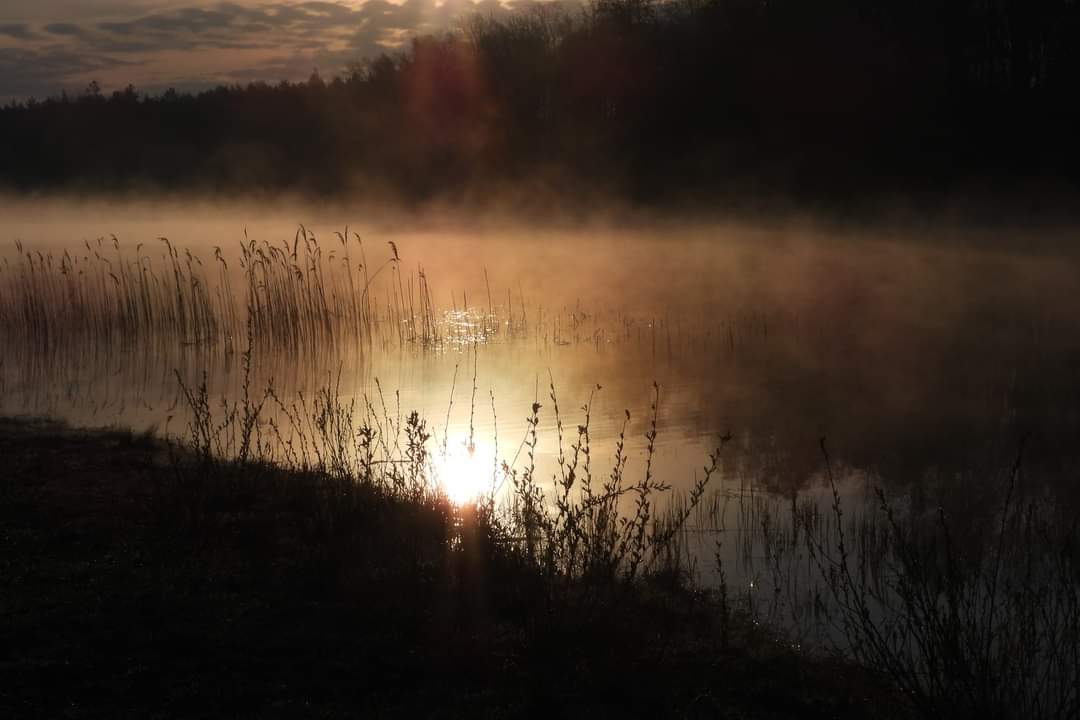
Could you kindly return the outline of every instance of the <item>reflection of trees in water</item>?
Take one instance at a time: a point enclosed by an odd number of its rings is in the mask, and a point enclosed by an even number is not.
[[[716,555],[729,569],[727,575],[708,574],[741,601],[754,618],[786,628],[785,639],[808,650],[831,649],[859,660],[891,678],[925,717],[1069,717],[1080,707],[1076,674],[1080,668],[1080,539],[1077,529],[1078,499],[1030,482],[1024,466],[1024,442],[1010,463],[935,489],[885,490],[879,478],[853,476],[831,463],[826,453],[821,459],[823,487],[783,499],[745,489],[723,507],[722,522],[704,523],[724,541],[735,545],[735,555]]]

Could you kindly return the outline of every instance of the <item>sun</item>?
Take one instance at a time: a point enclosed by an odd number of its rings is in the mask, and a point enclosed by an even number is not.
[[[435,460],[436,478],[440,487],[449,499],[456,505],[465,505],[493,491],[493,473],[495,460],[493,450],[477,443],[470,451],[467,439],[457,438],[448,443],[445,455],[438,455]]]

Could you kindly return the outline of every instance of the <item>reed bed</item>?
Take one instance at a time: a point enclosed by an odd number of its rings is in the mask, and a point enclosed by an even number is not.
[[[122,252],[119,240],[113,236],[108,242],[101,238],[84,244],[85,253],[65,251],[59,256],[30,251],[16,241],[17,261],[3,260],[3,280],[0,284],[0,325],[6,336],[47,348],[86,338],[105,343],[115,341],[130,342],[155,335],[166,335],[183,344],[205,344],[219,339],[227,330],[225,323],[229,318],[222,297],[210,290],[202,261],[188,251],[181,251],[165,238],[159,238],[162,253],[155,259],[141,242],[131,257]]]
[[[602,471],[593,455],[590,428],[595,393],[580,407],[581,421],[568,433],[553,381],[546,402],[532,404],[526,431],[515,454],[493,468],[490,489],[464,508],[451,508],[439,479],[447,441],[416,412],[403,412],[396,394],[343,400],[334,385],[287,403],[271,389],[216,408],[204,387],[184,390],[191,411],[185,451],[205,464],[270,463],[324,477],[337,494],[359,486],[402,500],[439,506],[461,515],[455,526],[463,533],[476,533],[538,574],[549,592],[582,582],[609,586],[648,578],[686,587],[702,580],[694,569],[702,554],[691,547],[701,529],[734,534],[740,577],[750,577],[749,587],[730,587],[719,551],[716,593],[725,627],[734,611],[774,628],[783,643],[795,648],[839,653],[889,677],[917,714],[926,717],[1060,718],[1076,716],[1080,683],[1080,541],[1075,520],[1043,495],[1022,492],[1021,458],[1006,476],[995,513],[961,522],[942,511],[928,515],[877,490],[862,504],[842,484],[823,446],[822,493],[779,498],[745,483],[710,493],[723,473],[724,448],[731,436],[720,437],[689,491],[680,495],[653,472],[661,393],[655,386],[641,464],[632,467],[626,449],[627,415],[610,461]],[[535,458],[543,411],[553,414],[557,451],[555,475],[541,476]],[[333,522],[333,501],[327,500],[327,522]]]
[[[596,467],[590,443],[592,397],[580,408],[583,416],[571,440],[566,437],[563,415],[553,381],[548,388],[559,447],[556,475],[542,478],[537,469],[536,450],[543,404],[533,403],[525,432],[513,457],[495,463],[491,470],[491,483],[467,504],[497,544],[551,581],[631,582],[644,575],[676,578],[680,584],[689,578],[682,562],[682,532],[721,467],[721,448],[730,438],[722,438],[688,496],[683,497],[678,511],[669,511],[673,488],[653,473],[661,389],[655,385],[642,467],[630,468],[625,439],[631,413],[626,416],[609,469],[601,474]],[[427,502],[446,502],[442,473],[448,450],[448,430],[442,435],[416,412],[403,412],[398,394],[388,397],[376,379],[376,395],[345,399],[340,392],[340,379],[309,396],[301,394],[291,401],[281,397],[272,386],[254,395],[247,380],[238,401],[212,401],[205,382],[191,388],[178,377],[187,408],[185,429],[180,436],[177,457],[197,458],[202,465],[270,464],[306,474],[318,474],[338,486],[373,488],[394,498]],[[477,412],[475,378],[469,417]],[[250,370],[251,348],[244,353],[245,370]],[[471,434],[465,451],[475,452]]]
[[[0,259],[0,335],[39,350],[64,347],[80,353],[93,344],[103,348],[143,346],[157,350],[170,343],[179,347],[215,348],[227,354],[238,353],[246,341],[248,321],[252,324],[251,338],[262,350],[311,351],[345,346],[408,347],[435,351],[493,341],[532,341],[539,347],[636,343],[668,356],[683,348],[733,352],[765,341],[780,328],[794,331],[798,325],[753,309],[709,322],[698,332],[684,335],[684,318],[669,313],[636,317],[619,310],[550,304],[544,296],[531,306],[522,285],[494,294],[486,266],[475,269],[483,277],[485,292],[480,299],[458,291],[444,293],[435,287],[430,270],[401,256],[393,240],[376,252],[347,227],[326,242],[301,225],[290,240],[260,241],[245,235],[234,252],[214,245],[211,259],[162,237],[127,247],[115,236],[87,241],[77,250],[43,253],[15,242],[15,254]]]
[[[864,478],[865,494],[856,492],[830,460],[823,440],[822,492],[782,499],[750,488],[734,499],[734,528],[703,520],[706,528],[735,533],[740,574],[751,579],[742,596],[753,618],[784,628],[793,646],[812,647],[852,658],[890,678],[919,716],[930,718],[1067,718],[1080,714],[1080,535],[1077,517],[1064,499],[1025,485],[1021,450],[1011,468],[978,487],[988,509],[965,508],[956,511],[902,495],[890,496],[871,478]],[[718,506],[715,498],[702,507]]]
[[[177,476],[194,487],[215,468],[272,464],[325,478],[324,522],[337,523],[335,499],[359,489],[466,514],[488,541],[537,572],[551,589],[580,581],[611,584],[662,578],[681,584],[692,582],[702,554],[694,529],[710,530],[715,539],[733,531],[739,576],[752,578],[746,587],[731,586],[717,546],[717,591],[724,607],[742,607],[756,620],[785,628],[793,645],[832,649],[889,676],[923,717],[1076,717],[1080,709],[1080,518],[1024,484],[1022,454],[996,485],[995,512],[966,520],[874,492],[868,504],[852,503],[822,445],[822,494],[779,498],[747,483],[709,495],[724,473],[723,450],[731,436],[721,436],[685,495],[653,471],[661,394],[655,386],[641,466],[629,467],[624,420],[608,467],[600,470],[591,436],[593,396],[581,407],[581,422],[568,423],[552,381],[546,401],[533,403],[517,453],[491,468],[491,491],[465,510],[450,510],[440,476],[448,440],[416,412],[404,412],[397,394],[344,399],[334,383],[308,395],[252,386],[254,356],[363,343],[434,350],[507,338],[545,345],[620,342],[646,343],[659,353],[682,346],[680,317],[638,319],[568,307],[527,306],[523,291],[497,302],[489,289],[478,308],[464,293],[449,293],[449,310],[435,302],[440,295],[422,265],[407,273],[394,243],[370,266],[363,239],[347,230],[326,246],[302,226],[290,242],[275,244],[245,238],[233,262],[217,247],[211,264],[163,238],[128,255],[117,238],[86,243],[84,254],[41,255],[17,244],[18,257],[0,267],[0,333],[33,367],[33,384],[48,385],[50,358],[69,358],[87,346],[106,356],[114,344],[158,354],[175,344],[197,355],[237,356],[244,373],[237,399],[216,401],[206,378],[194,387],[183,382],[192,372],[179,373],[185,420],[182,445],[176,446]],[[737,355],[793,328],[761,312],[731,316],[695,341]],[[554,476],[541,475],[535,460],[542,415],[552,413],[558,449]],[[8,369],[0,365],[5,396]],[[476,413],[475,378],[470,416]]]
[[[1022,454],[996,484],[990,513],[964,519],[874,490],[860,502],[849,486],[850,470],[834,468],[822,442],[821,492],[778,497],[745,482],[709,493],[723,475],[728,436],[720,437],[689,492],[680,495],[653,472],[661,393],[655,386],[641,463],[632,463],[626,450],[627,415],[612,458],[602,469],[593,452],[590,426],[595,392],[580,408],[580,423],[568,425],[552,381],[546,403],[533,403],[525,436],[491,472],[490,492],[456,508],[443,491],[440,475],[448,438],[376,383],[375,395],[344,399],[335,383],[289,400],[270,387],[256,392],[246,380],[239,401],[216,403],[205,385],[182,387],[189,418],[181,436],[174,438],[176,476],[198,497],[208,475],[249,478],[242,492],[259,493],[258,473],[237,473],[235,469],[277,466],[323,480],[319,519],[329,528],[346,521],[349,498],[387,497],[436,509],[453,517],[451,544],[481,540],[542,580],[542,592],[660,580],[685,588],[702,579],[693,566],[703,556],[693,543],[734,533],[739,576],[751,578],[748,585],[730,585],[718,541],[715,594],[723,628],[737,612],[772,629],[781,643],[798,649],[839,653],[889,678],[915,714],[924,717],[1060,718],[1077,716],[1080,684],[1080,544],[1076,515],[1024,483]],[[536,461],[540,418],[552,413],[558,449],[554,476],[541,476]],[[252,345],[243,354],[245,370],[250,373]],[[475,381],[470,416],[477,411]]]
[[[387,334],[399,341],[433,348],[441,342],[438,315],[426,272],[418,267],[416,279],[403,277],[397,247],[389,242],[392,253],[374,269],[369,269],[359,234],[337,233],[337,243],[326,252],[314,234],[301,226],[290,243],[260,242],[245,236],[232,269],[222,248],[214,246],[213,261],[206,264],[199,255],[162,237],[149,244],[139,243],[132,254],[114,237],[84,243],[85,252],[54,254],[29,251],[18,241],[14,260],[5,256],[0,269],[0,329],[8,337],[28,340],[41,347],[94,342],[107,345],[117,341],[129,345],[165,338],[178,345],[220,346],[233,353],[244,342],[250,320],[253,340],[265,347],[321,349],[338,343],[362,341],[384,342]]]

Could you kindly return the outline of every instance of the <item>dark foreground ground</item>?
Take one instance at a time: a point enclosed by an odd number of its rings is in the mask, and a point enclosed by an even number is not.
[[[292,475],[268,467],[181,469],[158,441],[124,432],[79,432],[40,422],[0,421],[0,717],[598,717],[853,718],[895,715],[896,697],[874,678],[851,667],[797,656],[735,614],[725,623],[714,598],[656,583],[629,588],[545,580],[494,550],[490,540],[460,532],[460,518],[439,502],[408,503],[379,496],[335,496],[320,478]]]

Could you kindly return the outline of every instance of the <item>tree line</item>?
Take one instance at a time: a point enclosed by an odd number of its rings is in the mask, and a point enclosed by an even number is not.
[[[876,191],[933,190],[977,178],[992,180],[1080,180],[1080,1],[1072,0],[598,0],[581,11],[546,5],[503,16],[473,16],[456,32],[418,38],[404,51],[353,64],[332,79],[225,86],[196,93],[140,94],[133,88],[104,95],[94,83],[84,94],[12,103],[0,110],[0,185],[19,190],[159,188],[225,190],[295,190],[327,196],[374,188],[406,199],[453,198],[515,186],[553,192],[587,186],[642,203],[754,193],[833,197]]]

